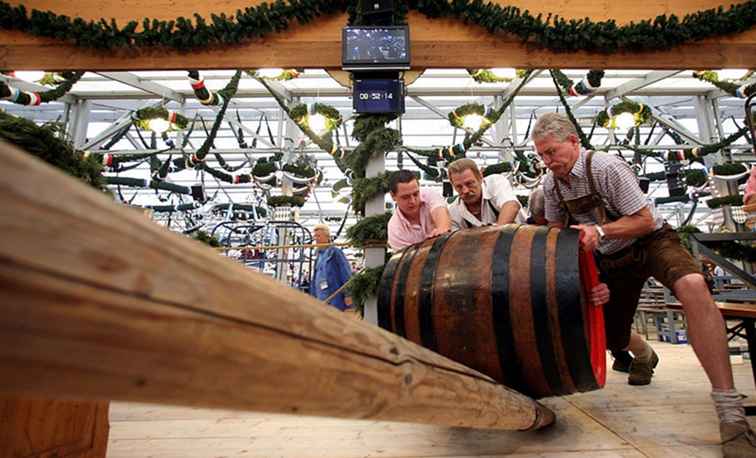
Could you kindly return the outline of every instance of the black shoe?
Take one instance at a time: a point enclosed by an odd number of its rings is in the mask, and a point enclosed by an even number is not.
[[[637,358],[635,358],[630,366],[630,370],[628,380],[628,384],[633,385],[646,385],[650,384],[654,372],[654,368],[658,365],[659,359],[656,353],[652,349],[652,353],[648,361],[641,361]]]
[[[612,370],[625,373],[629,372],[633,359],[632,355],[627,351],[612,351],[611,354],[614,359]]]

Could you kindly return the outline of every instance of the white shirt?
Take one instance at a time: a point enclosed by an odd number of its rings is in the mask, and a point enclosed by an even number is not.
[[[463,200],[457,196],[457,198],[449,207],[452,229],[455,230],[492,224],[496,224],[497,220],[497,214],[505,203],[513,201],[520,205],[507,178],[499,174],[493,174],[484,178],[482,184],[481,220],[479,219],[468,210]],[[519,211],[514,221],[520,223],[525,221]],[[493,212],[495,207],[496,213]]]

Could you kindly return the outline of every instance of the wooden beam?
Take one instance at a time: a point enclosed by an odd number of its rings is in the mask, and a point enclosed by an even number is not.
[[[518,39],[504,34],[494,36],[479,27],[466,25],[456,20],[431,20],[413,11],[409,16],[413,68],[434,68],[517,67],[522,68],[590,68],[661,69],[756,68],[756,29],[731,37],[704,40],[663,52],[606,54],[574,53],[555,53],[520,43]],[[30,69],[62,70],[67,69],[96,70],[220,69],[275,67],[339,68],[341,63],[340,30],[347,23],[345,14],[319,18],[307,26],[295,26],[284,32],[237,46],[187,52],[159,49],[98,52],[14,32],[0,32],[0,68],[17,70]],[[211,13],[233,14],[237,9],[259,4],[263,0],[229,0],[218,2],[159,0],[126,0],[119,2],[104,0],[83,0],[75,2],[62,2],[54,0],[10,0],[14,4],[22,3],[29,9],[35,8],[89,19],[114,18],[122,25],[135,18],[174,19],[179,16],[190,17],[196,12],[208,18]],[[719,0],[659,0],[625,3],[608,0],[587,1],[581,0],[495,0],[495,3],[516,5],[533,13],[552,13],[571,18],[590,17],[595,20],[614,19],[621,24],[671,13],[681,16],[690,12],[730,4]]]
[[[110,399],[216,407],[322,416],[416,422],[454,426],[522,430],[540,427],[553,422],[553,413],[531,399],[495,383],[492,379],[367,323],[353,319],[303,294],[217,254],[213,249],[169,231],[4,142],[0,146],[3,163],[0,173],[0,219],[3,223],[0,256],[0,395],[58,398]]]

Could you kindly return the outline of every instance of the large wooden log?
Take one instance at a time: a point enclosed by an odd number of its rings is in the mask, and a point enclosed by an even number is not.
[[[112,399],[218,407],[325,416],[419,422],[457,426],[523,430],[542,426],[553,421],[553,414],[535,401],[496,383],[492,379],[369,324],[352,319],[291,288],[249,270],[194,241],[168,231],[8,144],[0,144],[0,227],[0,394],[52,398]]]
[[[108,417],[109,403],[101,401],[72,401],[16,399],[0,399],[0,457],[7,458],[75,457],[80,458],[105,458],[107,449],[109,428]]]
[[[468,68],[507,67],[530,68],[621,68],[662,69],[753,68],[756,64],[756,30],[729,37],[709,39],[685,45],[664,52],[603,54],[587,53],[555,53],[520,43],[520,39],[504,34],[494,36],[477,26],[466,25],[459,20],[432,20],[413,12],[409,17],[411,33],[413,68]],[[346,15],[317,18],[314,22],[238,46],[182,52],[160,49],[98,52],[20,33],[0,31],[0,68],[13,70],[34,69],[61,70],[65,69],[98,70],[219,69],[273,67],[339,68],[341,64],[341,29],[346,23]],[[211,13],[234,14],[237,9],[259,4],[264,0],[226,0],[222,2],[159,0],[82,0],[71,2],[56,0],[10,0],[11,4],[24,4],[28,9],[51,10],[57,13],[94,20],[115,18],[122,27],[130,20],[146,17],[169,20],[182,16],[191,18],[195,12],[208,18]],[[568,0],[494,0],[494,3],[514,5],[534,13],[554,14],[568,18],[601,20],[614,19],[620,25],[662,14],[675,14],[681,17],[690,12],[738,3],[718,0],[661,0],[632,2]]]

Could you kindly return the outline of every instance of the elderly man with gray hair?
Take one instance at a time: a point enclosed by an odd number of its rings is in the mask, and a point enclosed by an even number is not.
[[[582,150],[575,128],[566,116],[555,113],[548,113],[539,117],[533,129],[532,136],[536,150],[550,172],[544,179],[545,215],[550,226],[578,229],[583,249],[594,252],[599,261],[600,271],[611,295],[604,307],[607,344],[610,350],[630,349],[635,357],[630,367],[629,384],[642,385],[650,382],[658,357],[646,342],[636,334],[631,334],[631,327],[640,292],[648,278],[652,276],[674,292],[686,313],[691,344],[712,385],[712,397],[719,418],[724,457],[756,457],[756,438],[745,416],[741,395],[735,390],[728,352],[724,321],[711,296],[697,264],[681,245],[677,233],[655,213],[639,187],[637,176],[623,159],[613,155]]]
[[[521,205],[514,194],[508,179],[500,175],[490,175],[484,178],[476,163],[472,159],[462,158],[450,163],[447,170],[451,184],[458,194],[458,199],[448,207],[453,230],[462,229],[492,224],[508,224],[516,221],[521,222],[518,217]]]
[[[323,302],[343,286],[350,278],[352,274],[351,267],[342,250],[336,246],[330,245],[330,227],[326,224],[316,224],[313,230],[315,241],[319,246],[310,288],[310,294]],[[329,304],[342,311],[352,306],[352,300],[341,291],[329,300]]]

